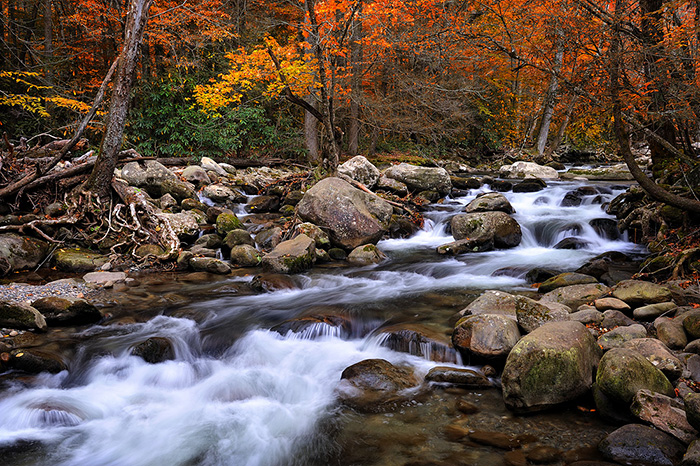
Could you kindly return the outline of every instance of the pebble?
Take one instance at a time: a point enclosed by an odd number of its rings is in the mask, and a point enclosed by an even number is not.
[[[40,298],[50,297],[84,298],[97,294],[98,290],[90,288],[83,283],[70,279],[63,279],[54,281],[44,285],[32,285],[21,283],[14,283],[7,285],[0,285],[0,301],[17,303],[21,302],[30,303],[35,301]]]

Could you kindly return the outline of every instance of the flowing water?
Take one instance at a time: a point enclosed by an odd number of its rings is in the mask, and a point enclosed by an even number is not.
[[[141,277],[141,285],[113,294],[103,310],[111,315],[108,323],[80,330],[66,337],[73,349],[69,370],[55,375],[5,379],[0,394],[0,444],[6,465],[154,465],[459,464],[480,465],[503,464],[503,450],[450,440],[444,429],[457,425],[464,429],[534,435],[539,443],[569,450],[593,445],[612,428],[574,407],[528,417],[515,417],[504,408],[498,389],[476,390],[435,387],[387,414],[358,414],[338,404],[336,392],[341,372],[351,364],[374,357],[412,368],[419,378],[441,362],[430,360],[431,351],[424,347],[414,347],[411,354],[388,349],[380,330],[389,325],[417,325],[443,336],[449,335],[454,315],[486,288],[531,293],[524,274],[535,266],[571,271],[599,253],[614,250],[632,254],[644,252],[625,238],[602,237],[589,221],[608,217],[600,207],[624,189],[602,184],[577,207],[560,207],[564,195],[581,185],[562,181],[534,194],[505,193],[513,205],[524,237],[518,248],[452,257],[437,256],[434,248],[453,239],[447,231],[450,218],[487,187],[430,207],[424,229],[409,239],[384,240],[378,245],[391,259],[377,266],[355,268],[327,265],[291,278],[291,289],[258,293],[250,286],[253,270],[226,277],[178,274]],[[129,353],[132,346],[152,336],[166,337],[173,343],[175,359],[151,365]],[[313,314],[343,316],[351,325],[339,326],[321,322],[305,327],[301,332],[269,330],[284,321]],[[585,246],[580,249],[553,249],[554,245],[566,237],[578,237]],[[465,416],[455,406],[464,400],[477,405],[479,412]]]

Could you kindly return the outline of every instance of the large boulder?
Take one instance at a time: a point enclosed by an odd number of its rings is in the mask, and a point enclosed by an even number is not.
[[[262,264],[265,269],[272,272],[289,274],[302,272],[311,268],[316,260],[314,240],[303,234],[292,239],[281,242],[268,254],[262,260]]]
[[[371,189],[375,186],[381,175],[380,171],[370,162],[363,156],[358,155],[345,162],[337,167],[338,174],[346,176],[362,184]]]
[[[555,169],[550,167],[539,165],[533,162],[518,161],[511,165],[505,165],[499,168],[499,175],[504,178],[528,178],[551,179],[559,179],[559,174]]]
[[[509,214],[514,213],[514,209],[506,197],[500,193],[490,192],[492,193],[484,193],[479,195],[465,207],[466,213],[500,211]]]
[[[596,405],[601,415],[614,419],[619,419],[621,413],[616,411],[626,410],[630,405],[635,394],[640,390],[644,389],[670,396],[674,395],[673,386],[664,374],[641,354],[634,350],[626,348],[614,348],[605,353],[599,364],[596,377]]]
[[[517,312],[516,296],[499,290],[487,290],[463,309],[459,312],[462,316],[485,314],[499,314],[507,316],[514,320],[517,320],[516,310]]]
[[[562,309],[552,309],[532,299],[522,296],[515,297],[517,319],[518,323],[525,333],[529,333],[540,327],[548,322],[565,321],[569,321],[569,312]]]
[[[686,449],[683,444],[671,436],[654,428],[637,424],[628,424],[616,430],[607,436],[599,445],[599,449],[604,457],[620,464],[629,464],[649,466],[671,466],[679,464]]]
[[[516,321],[508,316],[493,314],[481,314],[462,318],[457,324],[452,335],[453,346],[460,351],[468,362],[473,359],[474,363],[491,360],[502,361],[510,352],[521,336]]]
[[[349,250],[361,245],[371,243],[376,243],[387,230],[393,210],[390,204],[378,197],[355,188],[342,179],[331,177],[320,181],[306,192],[304,196],[297,206],[298,215],[304,220],[323,228],[328,232],[332,242],[345,249]]]
[[[593,371],[599,360],[600,354],[594,338],[583,324],[573,321],[547,323],[521,339],[515,346],[507,358],[502,376],[503,396],[507,407],[517,412],[530,412],[549,408],[558,404],[574,400],[590,390],[593,380]]]
[[[497,211],[495,212],[488,212],[461,214],[454,216],[451,221],[451,229],[453,236],[456,240],[460,240],[468,238],[492,238],[494,246],[498,248],[511,248],[519,245],[522,237],[520,225],[511,217],[503,212]]]
[[[594,277],[587,275],[574,272],[567,272],[555,276],[542,283],[538,289],[538,293],[547,293],[559,287],[583,284],[595,284],[599,281]]]
[[[2,234],[0,237],[0,277],[12,272],[28,269],[36,268],[44,259],[48,252],[49,246],[46,242],[27,237],[23,237],[15,234]]]
[[[650,282],[635,280],[626,280],[617,284],[612,291],[612,296],[621,300],[633,307],[638,307],[647,304],[651,304],[672,301],[672,296],[671,292],[667,287]]]
[[[64,271],[80,273],[93,271],[98,269],[109,261],[108,257],[95,252],[80,248],[59,248],[54,255],[54,262],[57,268]]]
[[[31,305],[44,316],[46,323],[50,326],[73,325],[83,325],[97,322],[102,319],[102,315],[96,307],[83,299],[73,298],[49,297],[45,297],[34,301]]]
[[[32,329],[45,330],[47,326],[44,316],[33,307],[25,303],[13,303],[0,301],[0,327],[4,327],[18,329]]]
[[[563,304],[573,309],[576,309],[583,304],[593,301],[609,291],[607,286],[600,284],[582,284],[559,287],[545,294],[540,300],[542,303],[551,302],[555,302]]]
[[[446,170],[442,168],[422,167],[412,165],[405,163],[392,166],[383,173],[386,177],[394,179],[403,183],[407,186],[409,190],[416,192],[427,191],[435,191],[444,196],[448,194],[452,188],[450,176]]]

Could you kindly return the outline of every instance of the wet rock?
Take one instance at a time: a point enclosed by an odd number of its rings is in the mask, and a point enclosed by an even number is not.
[[[467,362],[473,357],[477,363],[481,360],[503,360],[509,353],[520,338],[520,333],[516,322],[512,317],[496,314],[482,314],[462,318],[457,324],[452,335],[452,341],[455,348],[461,351]]]
[[[626,342],[636,339],[645,338],[647,335],[646,329],[640,324],[634,324],[629,326],[623,326],[617,327],[605,333],[598,338],[598,344],[606,351],[610,349],[623,347]]]
[[[465,212],[469,213],[480,212],[485,212],[500,211],[509,214],[515,213],[512,206],[505,196],[499,193],[485,193],[479,195],[465,207]]]
[[[480,411],[478,406],[463,399],[458,399],[455,404],[455,408],[461,413],[466,414],[474,414]]]
[[[546,187],[546,183],[542,180],[535,178],[524,180],[514,185],[512,189],[514,193],[525,193],[536,192],[540,191]]]
[[[220,248],[223,244],[220,236],[216,234],[204,234],[198,238],[195,242],[195,246],[200,246],[205,248],[214,249]]]
[[[617,223],[615,220],[607,218],[600,218],[589,221],[589,224],[595,231],[600,237],[611,240],[617,240],[620,238],[620,234]]]
[[[609,287],[599,284],[582,284],[580,285],[573,285],[557,288],[545,294],[539,301],[543,303],[548,302],[557,302],[566,305],[571,308],[575,309],[588,302],[592,302],[596,299],[609,292]]]
[[[394,214],[391,218],[388,229],[389,236],[392,238],[407,238],[411,236],[417,232],[420,228],[416,224],[406,217]]]
[[[57,268],[67,272],[80,273],[92,271],[96,270],[109,261],[107,257],[95,252],[79,248],[68,249],[60,248],[54,253],[54,260]]]
[[[270,329],[285,336],[291,333],[296,334],[299,338],[310,339],[331,336],[342,338],[347,337],[352,334],[352,322],[348,317],[339,315],[316,315],[316,314],[286,321]]]
[[[379,179],[376,184],[375,189],[378,190],[390,192],[396,194],[400,196],[404,196],[408,193],[408,189],[407,185],[397,180],[381,175]]]
[[[671,301],[672,295],[669,289],[663,286],[654,283],[636,280],[626,280],[617,284],[612,291],[612,296],[621,300],[633,307],[642,306],[648,304],[652,304]]]
[[[32,306],[43,315],[48,326],[84,325],[97,322],[101,320],[103,316],[95,306],[82,299],[54,297],[46,297],[33,301]]]
[[[0,237],[0,277],[10,273],[23,270],[36,268],[43,261],[47,254],[49,249],[48,243],[28,237],[24,237],[14,234],[2,234]]]
[[[282,242],[283,230],[279,227],[274,227],[261,231],[255,235],[255,242],[258,246],[264,250],[272,249]]]
[[[345,250],[341,248],[330,248],[328,251],[330,258],[334,260],[344,260],[347,258],[347,254]]]
[[[533,162],[518,161],[511,165],[505,165],[500,167],[499,171],[499,175],[504,178],[528,178],[551,179],[559,179],[559,174],[555,169],[537,164]]]
[[[490,184],[490,188],[494,191],[499,192],[507,192],[512,190],[513,185],[514,184],[509,181],[501,180],[492,180],[489,184]]]
[[[442,333],[437,332],[425,326],[417,324],[399,324],[386,327],[380,329],[378,336],[382,345],[397,351],[408,353],[417,356],[433,361],[456,363],[458,359],[456,350],[450,345],[450,341],[448,337]]]
[[[614,348],[605,353],[599,364],[596,377],[596,387],[613,405],[617,404],[615,411],[624,411],[625,407],[629,406],[634,396],[639,390],[646,389],[669,396],[673,396],[673,387],[665,375],[643,356],[634,350],[625,348]],[[615,419],[619,414],[610,411],[611,406],[602,403],[596,396],[596,405],[601,415]]]
[[[694,440],[690,445],[688,449],[684,455],[681,463],[679,464],[682,466],[700,466],[700,440]]]
[[[468,238],[492,238],[494,246],[498,248],[511,248],[516,246],[520,243],[522,235],[520,225],[512,218],[508,215],[502,212],[484,212],[480,213],[460,214],[453,217],[451,221],[451,229],[453,237],[457,240]]]
[[[690,311],[685,313],[680,318],[684,328],[689,338],[694,339],[700,338],[700,309],[694,309]]]
[[[639,390],[634,396],[631,407],[631,412],[640,419],[669,434],[687,445],[698,436],[698,432],[688,423],[685,412],[682,408],[682,404],[678,403],[671,398],[648,390]]]
[[[567,286],[585,284],[597,284],[598,280],[594,277],[588,275],[572,272],[565,272],[557,275],[543,282],[538,289],[538,293],[546,293],[560,287]]]
[[[356,247],[347,255],[347,260],[350,264],[358,266],[365,266],[379,263],[387,259],[387,256],[374,245],[370,244]]]
[[[538,267],[532,269],[527,272],[526,277],[527,282],[533,284],[537,283],[541,283],[559,274],[560,272],[556,270]]]
[[[528,460],[536,464],[544,464],[553,463],[561,460],[563,453],[562,451],[556,448],[550,446],[542,445],[537,445],[527,451],[526,456]]]
[[[444,244],[436,248],[436,253],[443,255],[456,255],[489,251],[494,249],[494,242],[492,237],[484,236],[485,237],[467,238]]]
[[[502,383],[504,400],[508,408],[517,412],[530,412],[546,409],[561,403],[573,400],[586,393],[592,387],[592,373],[600,357],[598,348],[594,339],[584,325],[578,322],[549,322],[524,337],[518,342],[508,356],[502,375]]]
[[[672,466],[679,463],[685,451],[683,444],[671,436],[654,428],[636,424],[629,424],[618,429],[607,436],[599,445],[599,449],[604,457],[622,464],[642,464],[646,466]]]
[[[265,213],[274,212],[278,210],[280,206],[280,198],[276,196],[261,195],[251,199],[245,207],[245,211],[252,213]]]
[[[552,309],[532,299],[522,296],[515,296],[516,311],[517,320],[520,327],[527,333],[531,332],[548,322],[563,321],[569,320],[569,312],[565,310],[560,310]]]
[[[225,245],[228,249],[232,249],[236,246],[245,245],[251,246],[255,246],[255,242],[251,236],[246,230],[242,229],[235,229],[230,231],[229,231],[223,241],[223,245]],[[219,238],[218,235],[211,235],[217,238]]]
[[[603,298],[599,298],[594,301],[594,305],[596,309],[602,312],[609,310],[614,310],[622,312],[627,312],[631,310],[629,305],[623,301],[616,298],[607,297]]]
[[[691,392],[691,393],[686,394],[683,398],[687,421],[696,429],[700,430],[700,393]]]
[[[361,412],[382,412],[405,400],[400,392],[414,386],[418,385],[418,381],[410,370],[396,366],[383,359],[369,359],[361,361],[346,368],[341,375],[341,382],[338,387],[339,398],[347,405]]]
[[[44,330],[48,327],[45,318],[39,311],[25,303],[13,303],[0,301],[0,327],[19,329],[33,329]]]
[[[199,233],[199,223],[197,218],[193,213],[193,211],[184,211],[186,212],[174,213],[159,213],[155,215],[159,218],[167,220],[175,233],[181,240],[188,241],[197,237]]]
[[[207,175],[206,170],[199,166],[194,166],[192,165],[185,168],[182,173],[182,177],[187,181],[193,184],[198,187],[200,187],[203,185],[207,185],[211,183],[210,179]]]
[[[345,162],[337,167],[338,174],[346,176],[360,183],[364,184],[367,188],[371,189],[375,186],[381,175],[379,170],[363,156],[358,155]]]
[[[345,249],[351,249],[363,244],[376,243],[387,230],[393,210],[390,204],[375,195],[369,194],[353,187],[348,183],[338,178],[331,177],[320,181],[305,193],[304,197],[297,207],[297,212],[302,219],[317,225],[327,231],[333,243]]]
[[[517,320],[515,296],[506,292],[495,290],[487,290],[463,309],[459,312],[462,316],[485,314],[499,314],[508,316],[514,320]]]
[[[486,431],[474,431],[469,434],[469,440],[479,444],[493,447],[505,450],[514,450],[520,446],[520,442],[514,437],[500,432]]]
[[[29,349],[18,349],[10,352],[9,359],[6,364],[16,370],[32,374],[38,374],[44,372],[57,373],[67,369],[66,365],[57,355],[39,350]]]
[[[236,267],[254,267],[260,265],[262,258],[262,254],[253,246],[246,244],[241,244],[231,248],[230,255],[230,260]]]
[[[153,256],[157,257],[163,255],[165,252],[162,247],[156,244],[145,244],[137,246],[133,253],[136,256],[140,258],[145,258],[149,256]]]
[[[654,338],[641,338],[629,340],[623,344],[623,348],[628,348],[637,351],[656,367],[664,373],[670,380],[674,380],[681,376],[683,369],[683,364],[661,341]]]
[[[311,268],[315,261],[315,248],[314,241],[306,235],[302,234],[290,240],[284,241],[279,244],[268,254],[262,260],[262,267],[271,272],[288,274],[302,272]]]
[[[681,321],[665,317],[659,317],[654,322],[654,326],[657,332],[657,337],[669,348],[673,350],[683,349],[688,343],[687,337]]]
[[[197,199],[191,198],[187,198],[182,201],[180,207],[181,205],[182,210],[198,210],[202,212],[207,212],[208,206]]]
[[[216,203],[235,202],[239,196],[230,188],[221,184],[212,184],[204,187],[202,191],[202,195]]]
[[[481,183],[478,179],[473,177],[465,178],[461,176],[452,176],[450,177],[453,188],[462,190],[466,190],[477,189],[481,187]]]
[[[421,167],[403,163],[398,165],[395,165],[384,171],[385,176],[401,182],[407,186],[409,190],[416,192],[425,191],[436,191],[442,196],[448,195],[452,186],[450,177],[447,171],[443,168]]]
[[[331,242],[329,236],[319,227],[313,224],[308,222],[304,222],[296,226],[294,231],[296,235],[300,234],[304,234],[313,239],[316,247],[328,250],[331,246]]]
[[[189,260],[189,265],[193,270],[197,271],[223,275],[230,273],[231,267],[226,263],[218,259],[211,257],[194,257]]]
[[[216,230],[218,234],[222,236],[226,236],[231,230],[241,229],[245,230],[244,225],[236,215],[232,213],[227,213],[225,212],[220,214],[216,218]]]
[[[202,256],[207,257],[216,258],[218,254],[217,250],[204,247],[200,245],[195,245],[189,251],[195,256]]]
[[[254,290],[259,291],[271,292],[285,290],[297,289],[298,287],[292,278],[287,275],[270,273],[263,273],[265,274],[256,275],[251,282],[251,286]]]
[[[443,383],[462,386],[469,388],[488,388],[494,386],[483,374],[470,369],[441,366],[436,366],[429,371],[425,378],[427,382]]]
[[[148,363],[153,364],[161,363],[167,360],[171,360],[175,358],[175,353],[171,342],[167,338],[161,337],[152,337],[134,346],[131,351],[131,355],[139,357]]]
[[[568,237],[563,239],[553,246],[554,249],[573,250],[583,249],[587,248],[590,244],[590,242],[584,239],[575,237]]]
[[[640,320],[653,320],[659,317],[672,311],[677,308],[676,304],[672,302],[666,302],[662,303],[652,304],[646,306],[640,307],[634,310],[633,313],[634,318]]]

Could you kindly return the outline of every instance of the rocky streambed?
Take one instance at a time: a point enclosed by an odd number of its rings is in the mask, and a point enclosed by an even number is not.
[[[67,248],[55,252],[55,265],[78,277],[32,288],[12,284],[0,287],[3,320],[0,443],[7,464],[446,464],[695,464],[699,405],[696,382],[700,382],[698,283],[681,281],[663,286],[631,279],[646,251],[617,230],[615,219],[604,208],[628,187],[618,182],[569,181],[548,169],[521,181],[403,165],[381,172],[360,158],[341,168],[339,178],[326,179],[301,194],[279,188],[260,196],[244,193],[247,184],[274,185],[271,172],[230,175],[206,167],[190,168],[169,185],[188,182],[201,190],[179,200],[151,175],[126,180],[134,187],[160,195],[161,215],[182,216],[181,241],[189,245],[178,260],[179,271],[144,272],[132,267],[120,272],[120,258]],[[360,188],[380,193],[414,193],[425,200],[423,228],[413,228],[406,210]],[[153,164],[121,170],[124,178],[140,171],[167,174]],[[16,277],[44,283],[52,277],[43,269]],[[508,176],[521,176],[526,166],[518,165]],[[63,252],[75,252],[73,262],[64,262]],[[166,208],[169,193],[176,203]]]

